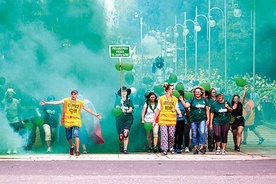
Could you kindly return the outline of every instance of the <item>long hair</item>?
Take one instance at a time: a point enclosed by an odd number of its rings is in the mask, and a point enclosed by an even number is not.
[[[240,96],[236,94],[234,95],[233,95],[231,103],[232,107],[234,104],[234,98],[237,97],[238,97],[239,100],[237,105],[237,109],[242,109],[242,105],[240,101]]]
[[[157,97],[157,95],[153,92],[152,92],[148,93],[148,95],[146,97],[146,102],[148,103],[150,100],[150,96],[154,95],[155,97],[155,101],[153,102],[157,103],[158,102]]]

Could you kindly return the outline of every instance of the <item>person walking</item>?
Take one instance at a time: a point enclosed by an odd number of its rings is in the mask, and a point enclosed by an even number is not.
[[[23,125],[22,119],[21,116],[21,105],[19,100],[15,98],[14,99],[15,92],[12,88],[8,88],[6,92],[5,91],[5,96],[1,103],[3,104],[4,110],[6,113],[6,117],[9,123],[9,125],[13,130],[15,132],[22,135]],[[17,149],[15,148],[12,149],[8,147],[7,154],[12,154],[10,153],[17,154]]]
[[[188,123],[187,124],[186,114],[188,111],[189,110],[184,107],[185,106],[184,91],[182,90],[180,90],[178,91],[180,95],[178,98],[178,102],[179,110],[181,111],[182,117],[178,116],[177,115],[177,119],[175,131],[175,137],[174,150],[179,154],[181,154],[182,150],[183,142],[183,138],[185,138],[185,144],[184,142],[185,151],[188,152],[189,150],[189,133],[190,129]]]
[[[233,136],[234,146],[234,150],[236,151],[240,151],[240,146],[242,138],[242,133],[244,128],[245,120],[244,122],[243,111],[243,106],[245,99],[246,92],[248,88],[248,86],[245,86],[244,88],[243,95],[240,101],[240,95],[234,95],[231,103],[233,110],[231,114],[234,119],[234,120],[231,124],[231,128]]]
[[[131,89],[126,88],[128,87],[123,86],[118,90],[117,95],[122,98],[117,98],[114,106],[122,109],[122,113],[118,116],[116,118],[116,126],[117,132],[119,139],[119,144],[120,152],[123,152],[124,154],[128,154],[128,153],[129,133],[131,129],[131,127],[133,123],[133,112],[134,106],[133,102],[129,97],[129,96],[131,93]]]
[[[177,119],[177,113],[179,117],[182,117],[182,113],[179,109],[178,103],[178,99],[172,95],[174,91],[174,85],[172,84],[165,83],[164,82],[163,87],[165,90],[165,94],[160,97],[159,96],[158,102],[157,109],[155,113],[154,122],[154,126],[159,125],[161,134],[161,147],[162,151],[161,155],[163,156],[167,155],[167,151],[169,150],[173,155],[174,153],[174,149],[173,149],[175,137],[174,138],[175,131],[175,127]]]
[[[226,153],[226,149],[228,138],[228,134],[230,126],[231,113],[233,109],[228,101],[224,100],[223,95],[222,93],[218,93],[216,94],[217,100],[212,104],[211,108],[210,121],[210,129],[214,128],[214,139],[216,143],[216,154],[221,154],[225,155]]]
[[[83,104],[85,103],[77,98],[78,94],[78,90],[72,90],[71,93],[71,97],[69,98],[65,98],[59,101],[50,101],[48,102],[44,101],[40,102],[40,105],[56,105],[63,104],[62,117],[62,124],[65,126],[66,138],[70,146],[69,154],[72,155],[74,154],[74,149],[76,149],[75,151],[75,155],[78,156],[80,155],[79,149],[80,143],[79,134],[79,130],[82,125],[81,115],[81,111],[82,109],[95,116],[99,119],[101,119],[101,118],[100,114],[94,112]],[[75,141],[75,143],[73,143],[72,138],[73,137]]]
[[[194,154],[199,154],[199,150],[204,155],[206,151],[205,147],[206,129],[206,125],[209,125],[209,114],[210,110],[206,99],[203,97],[204,93],[204,89],[202,87],[198,86],[193,89],[194,98],[193,96],[189,101],[187,101],[185,106],[186,108],[190,108],[190,120],[191,124],[192,140],[194,147]]]
[[[53,148],[52,146],[56,138],[56,130],[58,125],[59,127],[60,117],[61,111],[59,107],[52,105],[45,105],[42,110],[42,115],[44,119],[44,124],[42,125],[45,135],[45,140],[47,145],[47,149],[46,151],[47,153],[51,153],[53,152]],[[47,97],[47,101],[54,101],[55,99],[56,98],[52,95],[51,95]]]
[[[153,129],[151,130],[146,130],[148,147],[148,153],[152,152],[157,153],[158,149],[157,146],[158,142],[158,138],[159,126],[157,125],[153,126],[154,116],[154,115],[156,111],[158,100],[157,101],[157,96],[154,92],[150,92],[146,97],[146,100],[143,106],[142,112],[141,115],[142,120],[141,122],[142,124],[147,123],[151,123],[153,127]],[[152,147],[153,145],[153,149]]]
[[[243,138],[242,144],[244,145],[247,144],[248,130],[248,129],[254,133],[258,138],[259,140],[258,145],[259,145],[263,143],[265,139],[261,136],[259,132],[256,128],[255,123],[255,109],[253,100],[250,99],[250,94],[248,93],[246,93],[245,98],[245,106],[243,112],[243,116],[245,119],[245,124]]]

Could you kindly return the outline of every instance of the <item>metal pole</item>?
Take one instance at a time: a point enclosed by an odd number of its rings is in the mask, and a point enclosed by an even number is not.
[[[211,68],[211,36],[210,21],[210,14],[211,4],[211,0],[209,0],[208,3],[208,22],[209,20],[208,29],[208,39],[209,37],[208,44],[208,82],[210,82]]]
[[[175,15],[175,22],[174,35],[172,36],[174,36],[175,50],[175,75],[177,75],[177,65],[178,61],[176,60],[178,60],[178,56],[177,53],[178,55],[177,51],[178,53],[177,48],[177,43],[176,30],[177,18]]]
[[[256,19],[255,4],[255,0],[253,2],[253,6],[252,19],[253,23],[252,21],[253,26],[252,24],[253,32],[253,57],[252,55],[253,62],[252,60],[253,64],[253,87],[255,87],[255,71],[256,73],[255,69],[256,69],[255,63],[256,65],[255,60],[256,58],[255,57],[256,47],[255,49],[256,44],[255,46],[256,42],[255,43],[256,30]]]
[[[227,59],[227,26],[226,22],[227,18],[227,13],[226,0],[224,0],[224,34],[225,50],[224,60],[225,64],[225,89],[226,91],[227,81],[227,73],[228,69],[227,66],[228,68],[227,64],[228,66]]]
[[[195,45],[195,74],[197,74],[197,32],[194,28]],[[195,25],[197,25],[197,7],[196,5],[196,10],[195,21]]]
[[[184,57],[185,71],[185,78],[186,80],[187,72],[187,41],[186,36],[187,36],[185,33],[184,38]],[[184,12],[184,29],[186,29],[187,28],[186,23],[186,12]]]
[[[142,59],[143,57],[143,18],[141,15],[140,20],[140,41],[141,53]]]

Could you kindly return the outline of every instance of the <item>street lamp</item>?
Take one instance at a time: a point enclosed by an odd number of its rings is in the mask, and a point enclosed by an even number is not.
[[[201,14],[198,14],[197,7],[196,5],[196,10],[194,11],[196,11],[194,23],[195,23],[194,32],[195,30],[195,74],[197,74],[198,65],[197,62],[198,64],[197,57],[197,32],[198,32],[202,29],[201,28],[198,23],[198,17],[204,17],[206,19],[207,31],[207,36],[206,34],[207,40],[209,40],[209,36],[208,32],[209,32],[208,26],[209,28],[209,23],[208,19],[205,15]]]
[[[253,71],[253,87],[255,87],[255,74],[256,76],[255,72],[256,74],[255,68],[256,70],[256,63],[255,65],[256,60],[255,56],[256,50],[256,38],[255,40],[256,34],[256,14],[255,7],[256,9],[255,4],[255,0],[251,3],[253,3],[251,14],[251,28],[253,31],[253,44],[252,42],[253,47],[252,50],[253,48],[252,55],[253,53],[252,57]]]
[[[166,40],[166,56],[170,56],[174,59],[172,59],[175,64],[175,75],[177,72],[177,50],[176,45],[178,34],[176,31],[176,30],[175,26],[168,26],[165,31],[165,37],[170,40],[169,41],[168,43]],[[172,42],[171,36],[173,36],[173,40]],[[167,46],[168,44],[169,46],[168,48]]]
[[[221,9],[217,7],[212,7],[211,9],[211,0],[209,0],[208,3],[208,15],[209,23],[208,30],[209,35],[208,48],[208,68],[209,72],[208,79],[210,83],[211,65],[211,27],[213,27],[215,26],[215,22],[212,18],[211,20],[211,11],[215,10],[219,10],[221,13],[223,17],[224,21],[224,62],[225,68],[224,66],[225,72],[224,70],[225,78],[225,85],[226,87],[227,75],[227,64],[228,66],[227,59],[227,28],[226,19],[227,21],[226,12],[226,0],[224,0],[224,11]]]

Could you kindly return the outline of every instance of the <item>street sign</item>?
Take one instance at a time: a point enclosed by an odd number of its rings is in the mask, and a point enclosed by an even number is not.
[[[109,49],[110,58],[129,58],[130,56],[130,46],[128,45],[111,45],[110,44]]]

